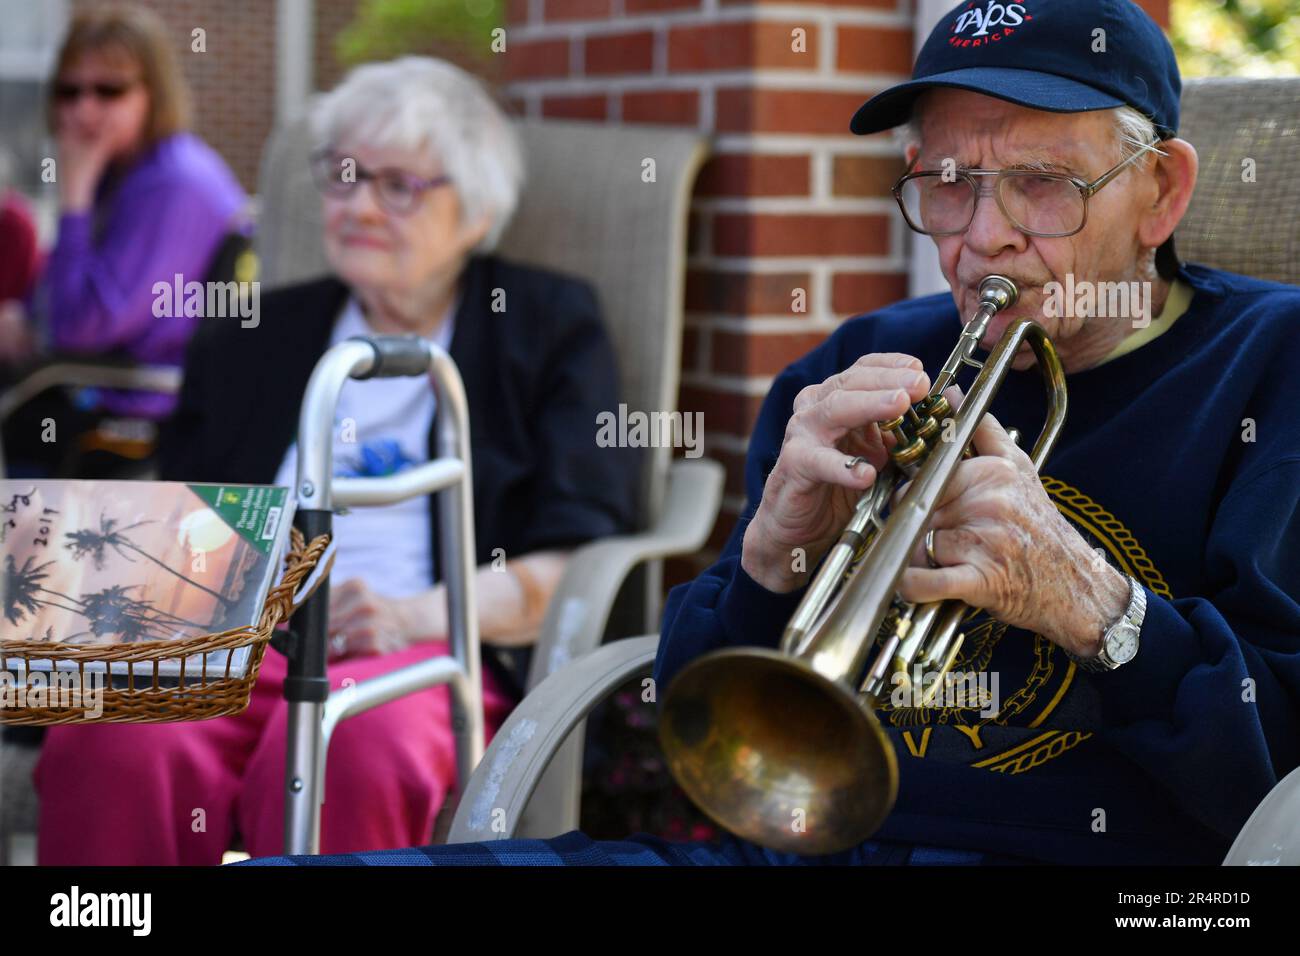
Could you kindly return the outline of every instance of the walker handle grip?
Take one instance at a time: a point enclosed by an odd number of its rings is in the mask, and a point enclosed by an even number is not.
[[[354,337],[359,341],[367,342],[373,348],[375,355],[374,364],[368,372],[353,375],[355,379],[419,376],[427,373],[431,365],[431,356],[427,341],[415,335],[380,335],[365,337]]]

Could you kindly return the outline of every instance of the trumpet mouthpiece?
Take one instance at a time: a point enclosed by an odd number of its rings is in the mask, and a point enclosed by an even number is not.
[[[979,291],[981,304],[987,303],[992,305],[996,310],[1004,309],[1015,304],[1018,299],[1018,289],[1015,283],[1009,278],[999,275],[989,275],[981,281]]]

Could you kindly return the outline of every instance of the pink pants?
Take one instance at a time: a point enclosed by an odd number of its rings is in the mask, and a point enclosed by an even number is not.
[[[287,660],[268,648],[247,709],[239,715],[198,722],[61,726],[49,728],[35,772],[35,784],[40,797],[38,860],[41,865],[207,865],[219,863],[237,829],[252,857],[282,853],[287,704],[281,696]],[[448,689],[437,686],[341,721],[331,738],[326,771],[326,800],[322,808],[321,849],[328,854],[427,844],[446,793],[457,784],[457,774]],[[444,643],[432,643],[384,656],[347,658],[329,666],[330,684],[337,689],[346,677],[359,681],[447,651]],[[514,703],[486,667],[482,668],[486,733],[489,740]]]

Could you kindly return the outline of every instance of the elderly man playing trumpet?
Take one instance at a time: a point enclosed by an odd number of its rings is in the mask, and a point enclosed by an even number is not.
[[[1036,435],[1044,403],[1034,355],[1025,348],[974,436],[975,457],[957,466],[899,592],[909,602],[957,599],[977,609],[953,670],[986,673],[992,700],[928,707],[883,705],[877,713],[897,756],[901,789],[873,846],[931,846],[1050,862],[1217,863],[1257,803],[1300,759],[1300,437],[1290,410],[1300,396],[1294,377],[1300,290],[1176,261],[1171,237],[1193,194],[1198,162],[1192,145],[1176,137],[1180,83],[1172,50],[1135,3],[1113,3],[962,4],[942,19],[919,56],[913,80],[871,99],[854,116],[852,130],[863,135],[907,123],[909,171],[894,189],[909,226],[933,237],[952,295],[908,301],[846,323],[821,347],[783,372],[768,395],[748,452],[748,510],[721,561],[670,602],[656,672],[664,683],[703,651],[739,644],[775,645],[809,578],[888,458],[879,426],[925,396],[965,319],[975,314],[982,277],[1000,273],[1017,283],[1020,301],[992,317],[981,344],[989,349],[1014,319],[1032,318],[1051,336],[1066,374],[1070,413],[1041,477],[1003,425]],[[1076,308],[1062,290],[1099,288],[1120,282],[1151,295],[1131,297],[1126,315]],[[1111,53],[1092,52],[1097,27],[1109,33]]]
[[[851,121],[855,134],[906,126],[908,171],[894,190],[909,226],[933,238],[952,294],[915,299],[853,319],[776,379],[756,424],[747,462],[748,507],[718,563],[670,596],[654,675],[671,711],[674,678],[708,651],[746,646],[775,648],[817,568],[886,464],[893,442],[879,427],[925,397],[977,303],[983,278],[1001,274],[1016,283],[1019,300],[993,315],[979,343],[988,350],[1014,320],[1033,319],[1050,335],[1065,374],[1070,410],[1041,474],[1007,429],[1035,435],[1046,418],[1036,354],[1019,354],[973,436],[974,456],[957,464],[898,589],[905,602],[961,601],[972,608],[953,670],[990,677],[975,701],[877,699],[875,712],[898,766],[898,798],[875,835],[833,855],[766,849],[728,834],[721,843],[672,845],[640,835],[619,843],[594,843],[583,836],[418,850],[420,863],[477,855],[481,861],[736,863],[1217,863],[1259,800],[1300,760],[1300,433],[1297,427],[1300,290],[1177,261],[1171,239],[1193,193],[1198,167],[1194,146],[1177,138],[1180,80],[1172,50],[1155,24],[1132,2],[964,3],[938,24],[918,58],[912,79],[869,100]],[[1120,315],[1100,308],[1094,291],[1116,282],[1138,291]],[[757,709],[797,723],[798,697],[774,695]],[[763,762],[738,735],[731,742],[732,767]],[[681,719],[704,737],[714,714],[698,712]],[[835,742],[837,727],[828,724],[808,746]],[[1108,52],[1093,51],[1098,28],[1108,36]]]

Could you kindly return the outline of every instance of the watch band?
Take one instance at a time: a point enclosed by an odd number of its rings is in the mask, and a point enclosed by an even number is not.
[[[1109,636],[1120,625],[1128,625],[1140,635],[1140,629],[1145,617],[1146,607],[1146,597],[1144,588],[1136,579],[1127,575],[1130,593],[1128,606],[1118,619],[1110,624],[1104,631],[1099,652],[1095,657],[1084,658],[1067,651],[1067,655],[1082,669],[1091,672],[1106,672],[1115,670],[1126,662],[1117,662],[1109,656],[1107,645]]]

